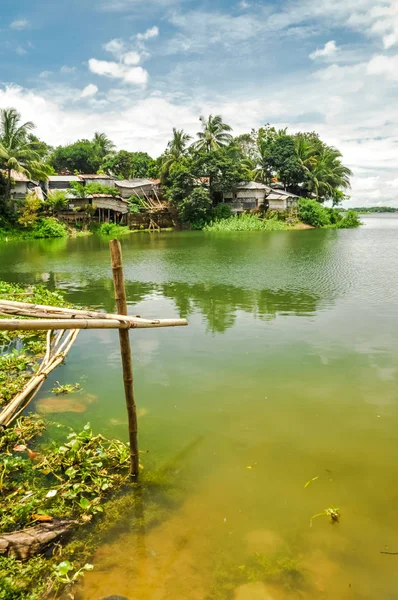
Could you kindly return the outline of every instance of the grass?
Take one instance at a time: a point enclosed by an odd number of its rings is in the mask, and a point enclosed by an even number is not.
[[[103,223],[97,228],[97,233],[104,236],[114,236],[118,237],[118,236],[130,234],[133,231],[127,226],[123,226],[112,223]]]
[[[229,232],[252,231],[277,231],[286,230],[290,228],[285,222],[273,218],[269,219],[260,219],[257,215],[243,213],[242,215],[235,215],[228,218],[213,221],[208,225],[204,227],[204,231],[211,232]]]

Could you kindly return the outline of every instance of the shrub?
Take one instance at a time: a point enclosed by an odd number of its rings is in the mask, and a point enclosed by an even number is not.
[[[107,223],[105,222],[100,225],[97,231],[100,235],[115,236],[127,234],[131,233],[130,227],[118,225],[114,223]]]
[[[179,215],[182,221],[186,223],[190,223],[193,227],[191,228],[202,228],[202,226],[197,227],[209,221],[211,208],[211,198],[208,190],[202,187],[198,187],[193,190],[188,197],[183,200],[178,206]]]
[[[342,218],[338,225],[339,228],[355,228],[360,226],[361,222],[359,216],[357,212],[353,210],[348,210]]]
[[[68,207],[68,201],[66,192],[59,190],[54,190],[48,194],[47,200],[47,204],[51,212],[55,213],[64,209]]]
[[[298,203],[298,210],[300,219],[302,222],[314,227],[323,227],[331,224],[330,217],[328,210],[316,201],[317,200],[310,199],[300,199]]]
[[[32,231],[32,238],[57,238],[66,237],[67,233],[67,230],[64,224],[63,224],[54,217],[40,219],[39,221]]]
[[[42,204],[42,202],[39,198],[35,193],[28,193],[25,198],[20,211],[20,215],[18,219],[18,223],[23,226],[27,228],[31,228],[38,222],[39,216],[38,214]]]
[[[213,215],[216,220],[229,219],[232,215],[232,210],[230,205],[225,203],[220,203],[214,208]]]

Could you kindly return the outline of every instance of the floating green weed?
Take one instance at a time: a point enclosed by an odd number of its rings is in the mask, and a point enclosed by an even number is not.
[[[52,388],[52,393],[56,394],[56,395],[73,393],[73,392],[82,390],[81,389],[81,387],[79,383],[71,384],[66,384],[62,385],[57,381],[55,386],[56,387]]]
[[[314,519],[319,517],[324,516],[328,517],[331,523],[334,524],[339,522],[340,520],[341,515],[340,513],[340,509],[335,507],[329,507],[322,511],[323,512],[317,514],[312,517],[310,523],[311,527]]]

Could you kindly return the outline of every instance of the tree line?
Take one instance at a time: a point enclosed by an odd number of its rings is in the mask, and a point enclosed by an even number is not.
[[[186,221],[199,220],[206,217],[225,191],[230,191],[241,181],[255,181],[271,185],[278,183],[285,189],[302,197],[310,196],[319,202],[332,201],[335,206],[343,200],[350,185],[351,170],[342,163],[342,156],[339,150],[326,144],[315,132],[288,133],[287,129],[276,129],[268,124],[245,134],[234,136],[231,126],[224,122],[220,115],[200,117],[200,129],[194,139],[183,130],[175,128],[163,154],[156,159],[143,152],[118,151],[106,134],[97,132],[91,140],[83,139],[73,143],[53,148],[34,135],[35,126],[31,121],[22,123],[21,116],[15,108],[0,110],[0,198],[4,198],[0,208],[6,206],[11,194],[12,171],[20,172],[38,181],[46,180],[49,175],[59,173],[104,173],[119,179],[144,178],[160,178],[166,197],[176,206],[182,219]]]

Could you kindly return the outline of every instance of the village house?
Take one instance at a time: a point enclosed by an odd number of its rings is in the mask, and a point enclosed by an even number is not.
[[[234,191],[224,192],[224,202],[230,204],[233,213],[240,213],[249,210],[253,210],[262,207],[281,211],[286,210],[294,206],[298,200],[298,196],[280,189],[277,189],[258,182],[251,181],[249,182],[243,182],[237,185]]]
[[[93,193],[80,198],[75,194],[70,193],[71,183],[76,182],[85,185],[93,183],[110,188],[115,188],[115,183],[113,179],[107,175],[101,174],[80,174],[78,175],[62,175],[50,176],[47,183],[47,193],[57,190],[65,192],[68,203],[67,208],[61,211],[58,215],[64,220],[70,222],[81,221],[84,217],[84,211],[88,212],[86,207],[93,207],[90,219],[100,222],[111,222],[120,223],[127,222],[128,207],[129,203],[118,195],[103,193]]]
[[[23,200],[29,192],[35,192],[39,198],[43,199],[41,189],[38,182],[34,181],[25,175],[12,169],[11,174],[11,179],[12,183],[11,192],[11,196],[12,200]],[[6,171],[0,171],[4,177],[8,177]]]
[[[146,198],[156,198],[159,192],[159,188],[160,180],[148,179],[131,179],[129,180],[115,180],[114,183],[120,194],[123,198],[137,197],[145,199]]]
[[[287,210],[296,206],[299,196],[286,191],[284,190],[271,188],[265,200],[270,210],[277,210],[282,211]]]

